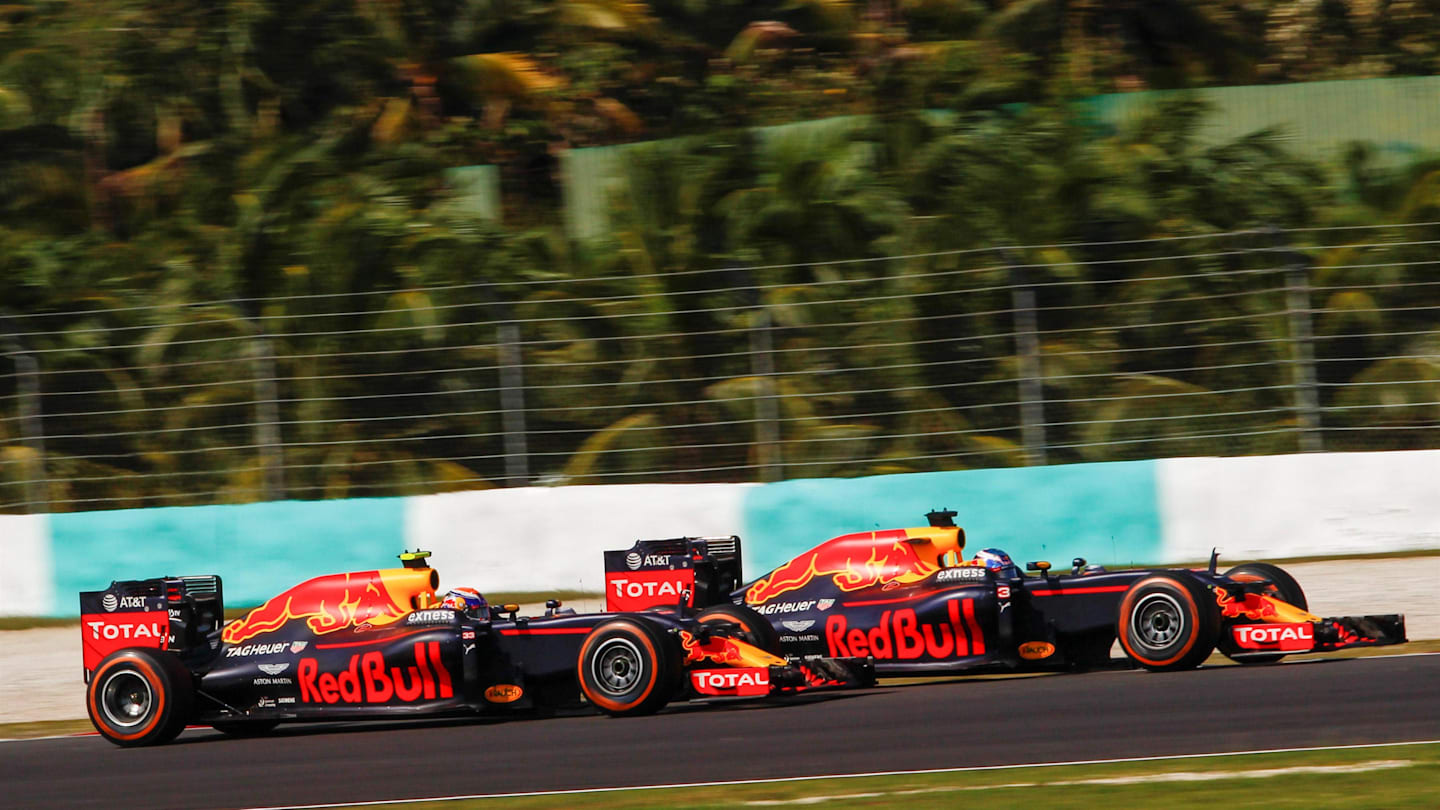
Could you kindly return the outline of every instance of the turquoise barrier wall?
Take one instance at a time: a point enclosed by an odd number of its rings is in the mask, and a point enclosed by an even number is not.
[[[53,615],[75,615],[78,591],[102,589],[115,579],[133,579],[167,575],[220,574],[228,605],[258,604],[286,587],[313,576],[340,571],[374,569],[394,560],[404,544],[404,498],[321,501],[287,501],[249,504],[106,511],[50,515],[50,540],[53,553],[56,603],[49,612]]]
[[[1156,463],[1139,461],[889,475],[849,479],[794,480],[753,488],[746,493],[743,507],[745,576],[752,579],[830,537],[858,531],[925,525],[924,514],[936,507],[958,511],[956,522],[967,530],[967,552],[993,547],[1008,551],[1018,564],[1045,558],[1061,569],[1076,555],[1101,564],[1153,562],[1161,558],[1162,529],[1157,496]]]

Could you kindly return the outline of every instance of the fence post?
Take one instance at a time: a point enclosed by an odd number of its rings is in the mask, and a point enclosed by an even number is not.
[[[254,345],[256,408],[256,441],[260,449],[263,483],[263,496],[268,502],[285,498],[283,440],[279,425],[278,400],[278,388],[274,355],[270,338],[262,329],[255,338]]]
[[[773,341],[773,322],[759,290],[752,286],[753,318],[749,332],[752,376],[756,377],[757,387],[755,405],[757,461],[761,480],[767,482],[779,481],[782,477],[778,401],[775,388],[775,365]]]
[[[509,308],[497,306],[501,319],[497,329],[497,346],[499,365],[500,399],[507,485],[513,487],[525,486],[529,483],[528,458],[524,397],[523,357],[520,344],[521,340],[519,324],[510,319]]]
[[[1286,248],[1283,254],[1288,260],[1284,271],[1286,288],[1287,312],[1290,324],[1292,378],[1301,452],[1322,452],[1323,448],[1315,367],[1308,266],[1308,258],[1302,253]]]
[[[1012,253],[1006,250],[1000,253],[1009,270],[1009,282],[1012,287],[1012,304],[1019,384],[1022,441],[1028,464],[1034,467],[1047,464],[1042,370],[1035,296],[1027,269],[1019,265]]]

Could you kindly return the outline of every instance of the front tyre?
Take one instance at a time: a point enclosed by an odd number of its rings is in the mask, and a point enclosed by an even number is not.
[[[87,711],[97,731],[112,743],[127,747],[156,745],[171,741],[183,730],[192,712],[194,692],[191,675],[174,655],[154,649],[140,648],[120,650],[105,657],[95,669],[87,689]]]
[[[648,622],[634,619],[616,619],[596,626],[585,639],[579,651],[577,666],[581,690],[585,698],[599,710],[612,716],[636,716],[654,713],[664,706],[675,693],[682,672],[678,646]]]
[[[696,620],[704,624],[719,625],[729,625],[735,629],[734,637],[772,654],[781,656],[781,643],[778,633],[768,619],[750,606],[727,603],[720,603],[707,608],[696,615]]]
[[[1308,611],[1308,602],[1303,590],[1296,580],[1285,570],[1272,564],[1257,562],[1251,562],[1236,566],[1224,572],[1224,576],[1239,582],[1254,582],[1264,580],[1270,582],[1261,592],[1266,595]],[[1220,651],[1235,662],[1247,665],[1268,664],[1277,662],[1284,658],[1284,654],[1247,654],[1234,644],[1228,629],[1222,634],[1219,644]]]
[[[1215,647],[1219,633],[1219,612],[1208,589],[1184,574],[1161,573],[1139,580],[1128,589],[1122,599],[1117,620],[1117,634],[1122,648],[1128,656],[1140,666],[1153,671],[1193,669],[1208,657]]]

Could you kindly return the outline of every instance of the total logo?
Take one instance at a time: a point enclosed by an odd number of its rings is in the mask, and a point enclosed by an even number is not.
[[[1256,649],[1309,650],[1314,646],[1314,629],[1310,623],[1286,623],[1284,624],[1242,625],[1233,628],[1234,638],[1237,644],[1243,648]]]
[[[974,611],[974,599],[947,601],[948,621],[934,624],[921,622],[913,608],[882,612],[878,626],[868,630],[849,627],[845,615],[831,615],[825,623],[825,637],[831,657],[859,657],[872,656],[878,660],[908,660],[926,657],[940,659],[953,656],[985,655],[985,640]]]
[[[758,606],[755,610],[763,615],[782,614],[807,611],[816,606],[816,600],[809,600],[805,601],[779,602]]]
[[[142,639],[152,639],[157,640],[166,639],[168,635],[168,629],[159,623],[151,624],[140,623],[132,624],[97,621],[90,621],[85,624],[90,629],[92,640]]]
[[[231,648],[226,651],[226,657],[242,657],[279,654],[285,651],[292,645],[288,642],[249,644]]]
[[[319,673],[319,662],[314,658],[302,658],[297,671],[302,703],[384,704],[393,700],[407,703],[421,700],[448,699],[454,696],[451,675],[441,661],[438,642],[420,642],[413,645],[415,665],[387,667],[383,653],[376,651],[351,656],[348,668],[337,673],[331,672]]]
[[[732,692],[748,689],[763,689],[768,691],[770,684],[768,672],[762,668],[746,668],[733,670],[698,670],[692,673],[692,681],[698,691],[703,693]]]
[[[667,596],[678,598],[684,593],[683,582],[675,580],[640,581],[621,578],[612,578],[610,582],[615,596],[631,598]]]
[[[106,593],[102,598],[102,606],[106,612],[113,612],[118,609],[145,609],[145,601],[143,597],[135,596],[116,597],[114,593]]]

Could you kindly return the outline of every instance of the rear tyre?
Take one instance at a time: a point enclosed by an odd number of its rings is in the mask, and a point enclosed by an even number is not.
[[[696,617],[698,622],[715,625],[729,625],[733,627],[732,636],[774,655],[781,655],[781,644],[779,636],[773,625],[759,612],[748,606],[729,603],[721,603],[702,610]]]
[[[269,733],[278,725],[278,721],[270,720],[236,720],[211,723],[214,729],[232,737],[242,738],[263,736]]]
[[[1267,579],[1270,583],[1262,592],[1267,595],[1308,611],[1307,599],[1299,583],[1282,568],[1268,563],[1252,562],[1236,566],[1225,572],[1223,576],[1242,582],[1250,582]],[[1277,662],[1284,658],[1284,654],[1244,655],[1242,650],[1234,645],[1228,630],[1223,631],[1218,647],[1222,653],[1238,663],[1249,665],[1268,664]]]
[[[1180,573],[1162,573],[1149,576],[1134,583],[1122,598],[1117,621],[1117,633],[1122,649],[1137,665],[1153,671],[1193,670],[1213,652],[1219,634],[1219,611],[1208,590],[1193,579]]]
[[[597,709],[612,716],[635,716],[651,714],[663,707],[676,692],[682,670],[678,645],[648,622],[635,619],[616,619],[597,626],[587,635],[579,651],[577,667],[582,694]]]
[[[194,693],[192,676],[174,655],[156,649],[139,648],[119,650],[105,657],[95,669],[86,693],[87,711],[97,731],[112,743],[126,747],[156,745],[171,741],[183,730],[192,713]]]

